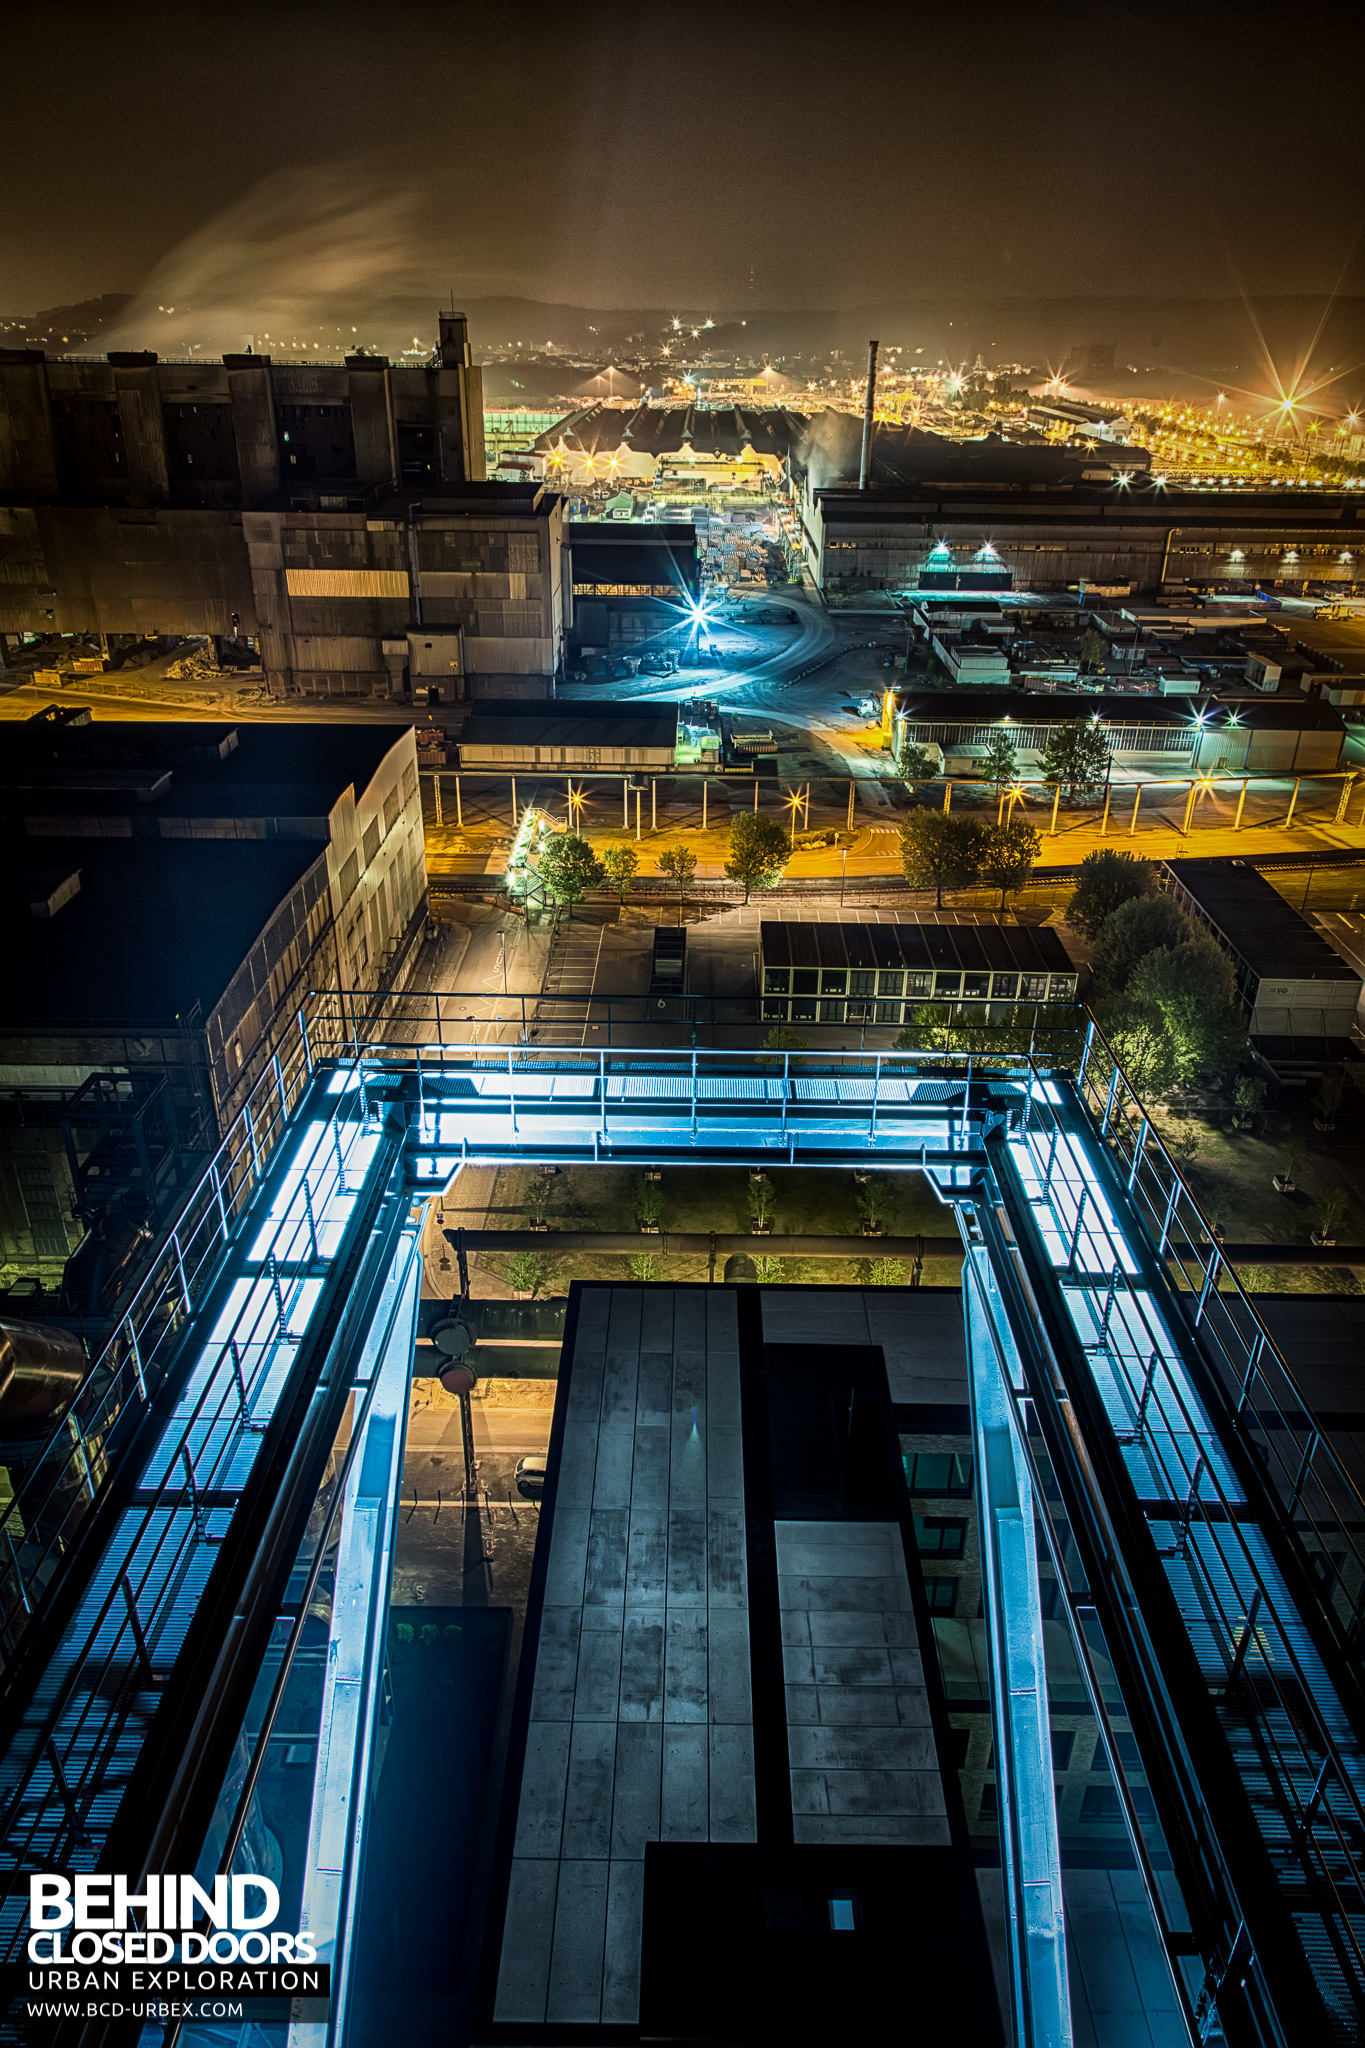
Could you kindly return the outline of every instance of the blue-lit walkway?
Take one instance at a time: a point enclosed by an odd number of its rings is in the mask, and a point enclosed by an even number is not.
[[[1190,2038],[1357,2040],[1364,2016],[1360,1504],[1102,1042],[1077,1043],[1074,1069],[946,1056],[438,1050],[423,1042],[332,1042],[317,1012],[230,1139],[72,1412],[8,1513],[0,1857],[8,1884],[0,1932],[12,1957],[30,1869],[136,1867],[228,1869],[250,1832],[250,1792],[324,1568],[332,1617],[300,1911],[339,1972],[332,2021],[309,2026],[308,2048],[339,2038],[367,1768],[379,1715],[383,1625],[418,1281],[415,1217],[465,1161],[760,1162],[924,1170],[960,1219],[978,1459],[1018,2041],[1070,2039],[1061,1873],[1051,1786],[1035,1528],[1042,1530]],[[251,1614],[254,1647],[215,1640],[214,1629],[237,1611]],[[184,1789],[190,1755],[221,1764]],[[1136,1754],[1113,1737],[1117,1713],[1136,1736]],[[156,1802],[179,1772],[176,1811]]]

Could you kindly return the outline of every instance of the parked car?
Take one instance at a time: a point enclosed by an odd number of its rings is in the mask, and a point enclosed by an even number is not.
[[[518,1460],[515,1470],[515,1481],[518,1493],[528,1499],[539,1499],[543,1491],[547,1461],[545,1454],[531,1454]]]

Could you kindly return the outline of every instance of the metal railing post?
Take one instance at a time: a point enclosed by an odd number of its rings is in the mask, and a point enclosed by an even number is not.
[[[507,1066],[509,1090],[509,1106],[511,1121],[511,1131],[514,1139],[517,1133],[514,1086],[513,1053],[509,1046],[507,1057]]]
[[[175,1255],[181,1290],[184,1309],[187,1316],[192,1312],[192,1305],[182,1253],[178,1229],[172,1231],[171,1240]]]
[[[137,1335],[131,1316],[127,1315],[124,1319],[128,1335],[128,1340],[133,1361],[139,1392],[145,1404],[147,1397],[147,1388]]]

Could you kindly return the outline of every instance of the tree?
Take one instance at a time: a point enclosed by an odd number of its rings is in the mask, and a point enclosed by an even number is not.
[[[1231,962],[1213,940],[1199,936],[1176,946],[1148,953],[1138,964],[1129,981],[1129,994],[1134,1003],[1156,1012],[1170,1045],[1175,1080],[1183,1080],[1224,1070],[1239,1059],[1247,1046],[1246,1020],[1237,997]]]
[[[762,1044],[764,1050],[778,1052],[802,1051],[808,1049],[809,1039],[784,1024],[773,1027],[764,1037]]]
[[[1082,668],[1090,670],[1103,670],[1109,657],[1109,645],[1096,624],[1092,622],[1088,626],[1080,647],[1080,657]]]
[[[1060,785],[1068,801],[1081,801],[1102,788],[1108,775],[1110,756],[1108,737],[1098,725],[1091,722],[1075,720],[1056,728],[1039,763],[1043,779]]]
[[[657,1182],[646,1179],[642,1176],[636,1183],[635,1196],[635,1208],[637,1220],[640,1224],[652,1226],[659,1223],[662,1217],[664,1202],[662,1190]]]
[[[770,1221],[774,1205],[774,1190],[771,1182],[765,1176],[750,1180],[747,1185],[747,1196],[749,1211],[756,1225],[766,1228]]]
[[[1015,780],[1018,772],[1017,754],[1010,729],[1002,724],[991,729],[981,764],[982,774],[998,791]]]
[[[1000,909],[1004,909],[1006,894],[1021,889],[1026,885],[1033,865],[1041,849],[1041,838],[1036,828],[1022,819],[1011,823],[987,828],[984,834],[979,865],[980,879],[1001,890]]]
[[[781,1283],[785,1276],[785,1264],[781,1257],[773,1255],[756,1255],[753,1261],[757,1278],[760,1284],[768,1285]]]
[[[656,1279],[660,1260],[657,1254],[637,1254],[628,1259],[628,1269],[629,1277],[637,1282],[650,1283]]]
[[[1127,1078],[1140,1098],[1148,1099],[1167,1090],[1176,1077],[1175,1053],[1160,1011],[1155,1005],[1126,1000],[1106,1018],[1106,1032]]]
[[[586,839],[572,832],[566,831],[549,834],[542,843],[538,864],[538,874],[553,899],[572,908],[589,890],[602,885],[607,878],[604,868]]]
[[[681,922],[681,906],[683,895],[693,879],[697,866],[697,855],[683,844],[677,844],[666,849],[658,856],[657,865],[659,872],[674,880],[678,884]]]
[[[874,1286],[898,1286],[904,1283],[906,1268],[904,1260],[892,1256],[872,1260],[867,1263],[867,1275],[868,1283]]]
[[[533,1297],[545,1283],[550,1271],[550,1262],[542,1255],[529,1252],[515,1252],[508,1257],[505,1268],[505,1278],[508,1285],[518,1294],[529,1294]]]
[[[630,888],[639,867],[639,856],[632,846],[623,845],[608,847],[601,856],[601,863],[607,883],[618,889],[622,903]]]
[[[1125,989],[1141,960],[1154,951],[1176,947],[1193,937],[1193,928],[1172,897],[1164,894],[1131,898],[1106,917],[1094,942],[1092,959],[1095,976],[1104,994],[1117,995]]]
[[[942,889],[968,887],[978,876],[984,828],[974,820],[949,816],[937,811],[915,808],[904,819],[900,832],[903,869],[913,887],[936,889],[936,906],[942,908]]]
[[[914,744],[908,744],[903,747],[898,764],[900,773],[908,783],[927,781],[935,778],[937,774],[937,764],[926,749]]]
[[[790,857],[791,850],[785,831],[776,819],[764,813],[743,811],[734,818],[730,828],[729,855],[725,863],[725,874],[744,887],[746,905],[753,888],[770,888],[775,886]]]
[[[1089,940],[1094,941],[1105,919],[1128,900],[1152,894],[1157,884],[1153,863],[1131,853],[1105,850],[1089,854],[1081,863],[1075,888],[1067,914],[1067,922]]]
[[[855,1196],[855,1206],[864,1225],[874,1231],[882,1228],[891,1209],[891,1189],[881,1178],[870,1177],[866,1182],[858,1186]]]

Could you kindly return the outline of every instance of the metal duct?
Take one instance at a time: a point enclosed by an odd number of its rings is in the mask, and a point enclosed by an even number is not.
[[[0,1321],[0,1440],[45,1435],[74,1398],[88,1369],[83,1348],[77,1337],[64,1329],[15,1320]]]

